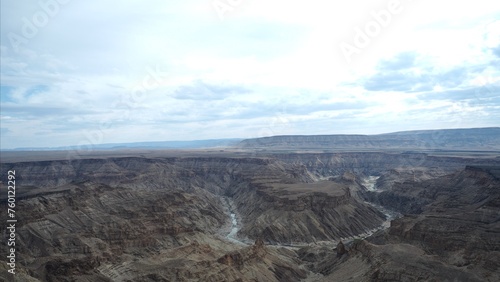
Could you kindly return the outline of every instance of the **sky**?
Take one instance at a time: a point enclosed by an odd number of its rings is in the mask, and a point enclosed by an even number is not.
[[[47,147],[152,141],[246,138],[298,134],[375,134],[406,130],[500,126],[500,1],[432,1],[420,0],[348,1],[314,0],[307,1],[261,0],[182,0],[107,1],[41,0],[37,1],[1,1],[0,49],[1,55],[0,148]]]

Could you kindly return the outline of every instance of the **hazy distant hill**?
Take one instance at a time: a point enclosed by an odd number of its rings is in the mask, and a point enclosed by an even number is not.
[[[99,150],[142,149],[192,149],[215,148],[266,149],[277,149],[304,150],[311,149],[330,150],[347,149],[366,150],[387,149],[410,150],[462,150],[495,151],[500,150],[500,127],[492,127],[490,128],[455,129],[407,131],[375,135],[299,135],[277,136],[249,139],[224,139],[181,141],[138,142],[134,143],[113,143],[92,145],[90,149]],[[65,147],[41,147],[19,148],[8,151],[79,150],[75,145]]]
[[[210,140],[179,141],[168,141],[146,142],[124,143],[110,143],[106,144],[88,145],[94,150],[107,150],[130,149],[196,149],[205,148],[228,147],[238,144],[243,139],[214,139]],[[38,147],[18,148],[6,151],[29,151],[52,150],[78,150],[78,146],[67,146],[65,147],[46,147],[42,148]]]
[[[492,150],[500,150],[500,127],[494,127],[490,128],[455,129],[433,130],[409,131],[375,135],[301,135],[279,136],[250,139],[243,140],[237,146],[243,148],[294,149],[406,149],[411,150],[416,149],[420,150],[424,149],[461,150],[479,150],[483,151]]]

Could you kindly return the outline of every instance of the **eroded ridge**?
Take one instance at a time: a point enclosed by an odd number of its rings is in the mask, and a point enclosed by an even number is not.
[[[496,281],[499,257],[498,235],[499,193],[498,160],[494,158],[477,160],[454,157],[434,157],[409,167],[408,155],[379,153],[303,154],[284,153],[247,157],[242,156],[136,157],[80,160],[76,162],[60,161],[2,163],[1,172],[15,168],[19,181],[17,198],[20,224],[16,226],[19,260],[19,279],[44,281],[49,280],[79,279],[93,281],[190,281],[343,281],[354,277],[359,281],[379,280],[450,279],[465,277],[471,281]],[[435,163],[443,164],[440,169],[432,168]],[[479,167],[475,162],[487,164]]]

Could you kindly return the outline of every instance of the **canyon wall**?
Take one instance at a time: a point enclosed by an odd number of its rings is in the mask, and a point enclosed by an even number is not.
[[[77,277],[83,281],[187,281],[191,280],[216,281],[296,281],[313,277],[326,280],[341,277],[342,273],[359,272],[361,281],[396,279],[408,276],[410,280],[433,271],[449,273],[438,277],[447,278],[464,274],[472,280],[498,278],[491,273],[499,270],[498,255],[499,176],[496,168],[498,158],[475,158],[373,152],[369,153],[262,153],[255,156],[128,157],[1,163],[0,173],[4,177],[10,169],[16,170],[16,197],[19,223],[16,227],[20,277],[45,281],[65,281]],[[346,243],[346,249],[340,254],[329,248],[321,247],[324,242],[337,243],[380,226],[387,217],[365,200],[400,211],[404,216],[394,220],[387,231],[380,231],[365,242]],[[228,241],[225,237],[231,228],[231,219],[225,198],[230,200],[238,217],[240,243]],[[360,180],[372,175],[380,176],[377,182],[378,191],[367,191]],[[414,270],[404,274],[405,263],[396,258],[418,253],[418,259],[409,261]],[[440,266],[439,270],[423,267],[429,260]],[[6,210],[6,195],[0,195],[1,208]],[[314,246],[297,251],[291,250],[307,244]],[[376,267],[383,264],[392,264],[394,269]],[[6,213],[1,213],[0,220],[6,221]],[[354,271],[348,264],[360,266]],[[469,268],[481,274],[470,274]],[[7,182],[2,178],[2,190]]]

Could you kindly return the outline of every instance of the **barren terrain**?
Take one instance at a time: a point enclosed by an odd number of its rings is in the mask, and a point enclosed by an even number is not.
[[[16,280],[7,272],[7,248],[2,248],[0,278],[4,281],[500,281],[500,159],[497,153],[404,152],[383,150],[369,152],[259,151],[234,148],[229,150],[154,151],[106,151],[70,157],[72,152],[2,153],[2,191],[6,190],[8,170],[16,170]],[[7,194],[0,195],[1,210],[7,210]],[[2,211],[0,221],[7,222],[7,214]],[[10,236],[4,228],[3,238]]]

